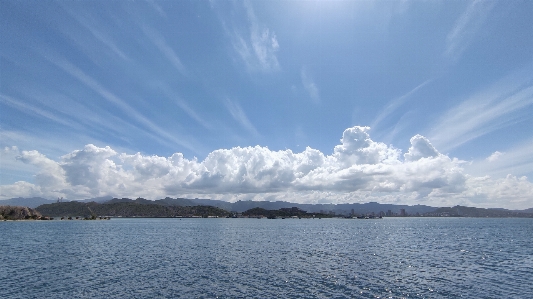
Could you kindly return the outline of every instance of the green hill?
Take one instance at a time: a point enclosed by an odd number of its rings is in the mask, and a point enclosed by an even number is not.
[[[153,203],[137,203],[142,201],[130,201],[112,201],[109,203],[98,203],[92,202],[88,203],[78,202],[62,202],[42,205],[36,208],[41,214],[54,217],[74,217],[78,216],[83,217],[100,216],[123,217],[207,217],[211,216],[226,217],[230,213],[217,207],[205,206],[170,206]]]

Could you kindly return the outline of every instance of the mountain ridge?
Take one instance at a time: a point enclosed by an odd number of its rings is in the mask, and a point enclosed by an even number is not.
[[[262,208],[268,210],[276,210],[295,207],[313,213],[327,213],[340,215],[382,213],[400,214],[403,210],[408,215],[424,214],[441,211],[446,214],[449,211],[453,211],[453,207],[435,207],[423,205],[406,205],[384,204],[375,202],[361,203],[331,204],[302,204],[283,201],[245,201],[229,202],[218,200],[194,198],[195,199],[179,198],[172,198],[168,197],[156,200],[149,200],[142,198],[133,199],[125,198],[113,198],[110,196],[71,201],[85,203],[95,202],[105,204],[110,204],[123,202],[136,204],[157,205],[170,207],[179,206],[210,206],[222,209],[227,211],[240,213],[255,208]],[[56,200],[51,200],[39,197],[25,198],[19,197],[6,200],[1,200],[0,205],[23,206],[30,208],[36,208],[42,205],[59,202]],[[489,209],[470,207],[484,211],[488,215],[502,215],[512,213],[516,213],[533,214],[533,208],[522,210],[510,210],[502,208],[495,208]]]

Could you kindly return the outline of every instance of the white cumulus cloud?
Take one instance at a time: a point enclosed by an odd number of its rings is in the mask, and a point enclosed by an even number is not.
[[[492,162],[493,162],[499,159],[500,156],[504,154],[498,151],[493,152],[490,156],[486,158],[487,161]]]
[[[55,161],[36,151],[20,151],[16,161],[32,165],[38,169],[33,183],[23,181],[1,186],[1,198],[24,196],[62,197],[74,199],[108,195],[120,197],[142,197],[155,199],[167,196],[178,197],[204,197],[229,201],[242,200],[283,200],[305,203],[338,203],[371,201],[408,204],[425,204],[439,206],[466,204],[491,207],[524,208],[533,206],[533,184],[525,177],[508,176],[500,179],[473,176],[465,173],[465,162],[439,153],[426,137],[418,135],[411,138],[411,145],[402,158],[402,150],[371,139],[368,127],[355,126],[344,131],[339,145],[335,146],[330,156],[308,147],[302,152],[296,153],[290,150],[273,151],[265,147],[237,147],[212,151],[203,161],[185,158],[180,152],[167,157],[151,155],[119,153],[109,147],[98,147],[91,144],[63,156]]]
[[[422,159],[420,158],[437,157],[439,153],[432,145],[427,138],[426,138],[418,134],[410,139],[411,146],[408,151],[404,156],[406,161],[414,161]]]

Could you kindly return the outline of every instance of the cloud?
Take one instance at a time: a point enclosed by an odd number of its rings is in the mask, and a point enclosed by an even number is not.
[[[65,177],[70,184],[74,186],[79,185],[83,185],[92,188],[98,188],[101,183],[102,178],[108,179],[110,177],[105,174],[110,171],[116,170],[116,168],[113,161],[108,158],[115,156],[117,153],[109,147],[99,148],[91,144],[85,146],[84,150],[76,150],[62,157],[62,162],[61,167],[65,172]]]
[[[378,142],[374,142],[370,137],[368,133],[370,129],[369,127],[361,127],[357,126],[355,127],[346,129],[343,133],[342,139],[340,140],[342,144],[335,146],[333,155],[341,165],[368,164],[388,163],[392,161],[397,161],[400,151],[386,145],[386,144]]]
[[[20,151],[17,146],[5,146],[0,151],[1,170],[0,173],[0,185],[5,184],[10,184],[15,182],[23,178],[27,178],[32,176],[38,168],[28,164],[23,164],[18,161],[16,157],[20,156]],[[0,131],[0,138],[3,142],[6,136],[5,132]]]
[[[50,196],[50,198],[54,198],[54,194],[50,194],[43,191],[38,185],[34,184],[24,181],[19,181],[9,185],[0,185],[0,197],[7,199],[9,198],[22,197],[31,197]]]
[[[183,76],[187,76],[187,72],[179,57],[171,46],[169,46],[165,39],[161,34],[147,26],[142,26],[142,30],[147,37],[151,40],[158,49]]]
[[[167,15],[162,7],[159,5],[153,0],[147,0],[147,3],[162,17],[166,19],[167,19]]]
[[[503,128],[522,118],[528,118],[532,117],[525,112],[527,107],[533,105],[533,87],[531,75],[524,71],[520,71],[510,75],[489,87],[471,96],[443,114],[432,128],[429,134],[429,139],[440,149],[445,152],[453,149],[469,141],[489,133],[495,130]]]
[[[462,195],[473,205],[479,205],[481,202],[484,206],[493,208],[502,207],[511,209],[519,207],[526,208],[533,205],[532,199],[533,189],[533,184],[525,176],[519,177],[508,174],[505,178],[493,179],[489,177],[470,177],[467,182],[469,187]]]
[[[177,144],[195,152],[195,148],[192,143],[182,138],[178,138],[175,134],[171,134],[154,123],[135,109],[125,101],[105,87],[93,78],[68,61],[62,58],[55,57],[48,60],[78,80],[104,99],[118,108],[136,122],[140,124],[156,135],[162,144],[167,144],[169,140]]]
[[[499,157],[503,155],[504,154],[498,151],[493,152],[490,156],[486,158],[487,161],[492,162],[493,162],[499,159]]]
[[[446,56],[453,60],[457,60],[468,47],[474,38],[479,29],[484,23],[487,17],[495,5],[497,1],[486,1],[476,0],[471,3],[460,17],[456,21],[453,28],[448,35],[447,34],[445,56]]]
[[[1,154],[8,154],[14,158],[15,157],[20,155],[18,148],[26,148],[34,146],[34,144],[40,144],[40,152],[55,157],[64,154],[65,152],[76,148],[75,144],[79,144],[83,140],[87,140],[91,138],[82,134],[77,135],[79,138],[73,138],[67,135],[54,133],[47,134],[46,132],[28,132],[5,130],[0,127],[0,147],[4,148]],[[10,164],[10,160],[1,158],[1,169],[6,170],[5,166]],[[19,162],[18,165],[13,164],[12,170],[20,169],[21,166]],[[12,146],[12,144],[17,144],[17,146]],[[11,150],[15,148],[18,150]],[[5,149],[12,149],[8,151]]]
[[[26,103],[22,100],[13,98],[4,94],[0,94],[0,103],[4,104],[30,115],[39,117],[56,122],[65,126],[72,125],[68,120],[60,117],[51,112],[36,106]]]
[[[234,119],[244,128],[251,134],[254,136],[259,136],[259,134],[257,130],[253,125],[246,115],[244,111],[238,103],[229,99],[226,99],[224,103],[226,107]]]
[[[261,26],[255,14],[252,6],[250,2],[246,1],[244,2],[250,24],[250,41],[254,53],[262,70],[279,70],[279,64],[275,53],[279,50],[279,46],[276,35],[267,28],[263,26]]]
[[[205,120],[192,108],[188,105],[186,101],[181,98],[169,85],[163,82],[159,82],[156,85],[158,90],[160,91],[167,97],[175,102],[177,106],[181,108],[189,117],[193,119],[205,128],[212,131],[213,127],[209,122]]]
[[[90,145],[60,157],[57,162],[36,151],[20,151],[18,162],[34,165],[37,169],[35,184],[23,181],[1,186],[1,198],[23,196],[64,197],[72,199],[107,195],[123,197],[142,197],[154,199],[167,196],[180,197],[206,197],[231,201],[242,199],[265,200],[284,200],[313,203],[322,202],[340,203],[373,201],[408,204],[426,204],[440,206],[463,204],[490,207],[525,208],[533,206],[533,184],[524,177],[510,175],[503,178],[477,177],[465,173],[465,162],[440,154],[425,137],[418,135],[411,138],[411,146],[402,161],[400,150],[372,140],[368,133],[369,127],[354,127],[344,130],[340,144],[335,147],[332,155],[326,155],[319,151],[308,147],[302,152],[296,153],[290,150],[273,151],[265,147],[237,147],[212,151],[203,161],[187,159],[180,152],[167,157],[119,153],[109,147],[98,147]]]
[[[238,25],[234,23],[231,28],[227,26],[225,20],[221,20],[226,32],[230,37],[234,49],[245,64],[249,71],[257,71],[268,72],[281,70],[276,54],[279,50],[279,45],[276,34],[258,20],[251,3],[245,0],[244,6],[246,17],[245,25]],[[235,19],[234,14],[232,12],[232,19]]]
[[[301,73],[301,77],[302,83],[304,87],[308,93],[313,102],[313,103],[318,104],[320,101],[320,97],[318,88],[311,77],[308,74],[305,68],[302,68]]]
[[[40,170],[35,176],[35,186],[30,186],[26,184],[18,182],[15,186],[28,188],[34,192],[39,189],[42,194],[46,194],[48,195],[56,193],[68,187],[68,185],[65,179],[65,172],[58,163],[48,158],[44,155],[34,150],[32,151],[22,151],[20,155],[16,159],[24,163],[36,166]]]
[[[87,13],[83,14],[77,13],[64,3],[60,3],[62,7],[70,16],[91,33],[92,36],[114,54],[124,60],[129,61],[129,57],[119,47],[113,39],[106,34],[107,28],[98,25],[97,21]],[[67,26],[60,26],[59,29],[65,34],[78,43],[80,47],[84,48],[87,47],[87,39],[80,39],[80,36],[85,36],[83,34],[76,33],[70,30],[73,30]]]
[[[485,159],[475,160],[468,164],[466,168],[470,174],[481,176],[486,175],[499,178],[506,177],[509,173],[518,176],[529,176],[533,175],[533,138],[523,143],[505,149],[505,151],[496,151],[486,158]]]
[[[429,79],[414,88],[404,95],[401,96],[390,101],[386,106],[375,119],[371,127],[376,128],[380,123],[382,121],[402,105],[418,91],[426,85],[432,81],[432,79]]]
[[[411,146],[408,151],[404,156],[406,161],[416,161],[422,158],[431,158],[438,157],[439,153],[431,144],[428,139],[418,134],[410,139]]]

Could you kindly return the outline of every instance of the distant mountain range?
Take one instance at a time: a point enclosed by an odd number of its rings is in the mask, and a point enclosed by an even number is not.
[[[39,206],[44,204],[48,204],[57,202],[57,200],[51,200],[40,197],[24,198],[20,197],[18,198],[13,198],[5,200],[0,200],[0,205],[5,206],[9,205],[12,206],[22,206],[31,208],[35,208]],[[100,197],[82,200],[77,201],[84,202],[103,202],[111,200],[114,197],[108,196],[106,197]]]
[[[432,212],[438,208],[421,205],[410,206],[406,205],[381,204],[373,202],[361,204],[360,203],[348,204],[300,204],[281,201],[269,202],[271,201],[238,201],[233,203],[224,201],[207,199],[202,199],[170,198],[166,198],[153,201],[140,198],[134,200],[126,198],[115,198],[101,203],[109,203],[132,202],[140,204],[145,204],[169,206],[211,206],[223,209],[227,211],[240,213],[255,208],[260,208],[268,210],[278,210],[284,208],[289,208],[296,207],[302,210],[312,213],[328,213],[342,215],[348,215],[352,213],[361,214],[379,213],[382,212],[400,213],[402,209],[411,214]]]
[[[222,209],[229,212],[234,212],[241,213],[254,208],[260,208],[268,210],[276,210],[295,207],[301,210],[311,213],[319,213],[339,215],[365,215],[370,214],[401,215],[403,212],[406,215],[449,215],[453,216],[492,217],[517,217],[526,214],[533,214],[533,208],[522,210],[493,209],[471,208],[466,207],[440,208],[423,205],[416,205],[412,206],[406,205],[382,204],[374,202],[366,203],[338,204],[300,204],[281,201],[270,202],[268,201],[238,201],[233,203],[224,201],[198,198],[193,199],[179,198],[166,198],[153,201],[141,198],[134,199],[124,198],[100,197],[76,201],[77,202],[86,203],[95,202],[105,204],[110,204],[127,203],[145,205],[153,205],[170,207],[205,206],[210,206]],[[36,208],[42,205],[56,203],[58,200],[50,200],[39,197],[31,198],[15,198],[0,201],[0,205],[23,206],[31,208]]]
[[[300,204],[281,201],[272,202],[266,201],[239,201],[232,203],[214,200],[200,199],[191,199],[191,201],[197,204],[216,206],[229,211],[242,212],[254,208],[261,208],[269,210],[277,210],[283,208],[287,208],[296,207],[307,212],[318,213],[330,213],[346,215],[351,213],[360,214],[378,213],[382,212],[387,213],[389,210],[393,213],[400,213],[402,208],[408,213],[416,214],[433,211],[438,208],[422,205],[418,205],[412,206],[404,205],[382,204],[374,202],[366,203],[340,204]]]

